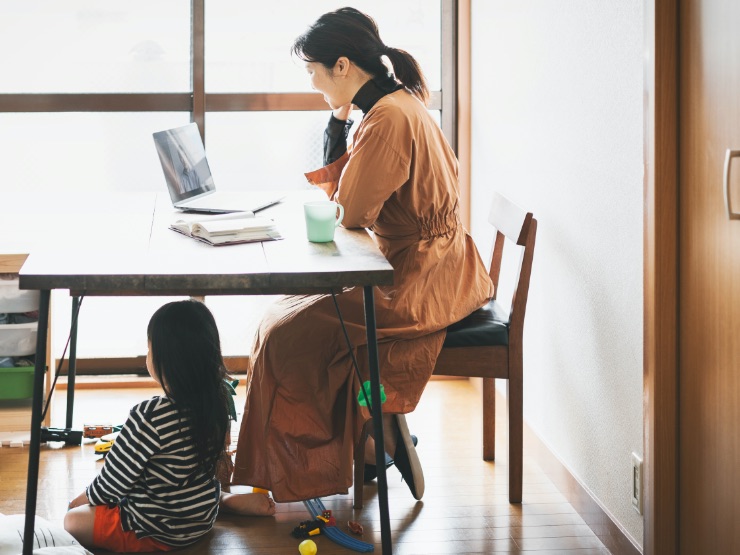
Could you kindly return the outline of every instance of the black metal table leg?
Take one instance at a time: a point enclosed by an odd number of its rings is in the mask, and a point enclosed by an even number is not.
[[[31,426],[27,483],[23,555],[32,555],[34,539],[34,530],[40,455],[40,434],[43,400],[43,388],[46,358],[49,316],[50,290],[41,290],[40,295],[40,300],[35,361]]]
[[[389,513],[384,443],[381,396],[380,391],[380,377],[378,355],[373,286],[364,286],[364,302],[368,347],[369,367],[371,386],[372,414],[374,431],[378,492],[381,525],[382,555],[392,555],[392,546]]]
[[[72,307],[69,354],[68,365],[67,407],[66,412],[66,428],[71,430],[73,417],[74,403],[74,394],[76,370],[76,355],[77,333],[78,315],[80,299],[77,295],[72,298]]]

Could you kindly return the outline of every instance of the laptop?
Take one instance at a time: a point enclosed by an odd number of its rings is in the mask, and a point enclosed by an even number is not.
[[[218,214],[245,211],[258,212],[281,201],[285,195],[269,192],[217,192],[206,156],[203,143],[196,122],[180,127],[153,133],[154,142],[163,168],[166,182],[173,205],[177,210]]]

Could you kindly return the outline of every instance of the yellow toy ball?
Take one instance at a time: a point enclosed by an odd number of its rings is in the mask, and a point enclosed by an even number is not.
[[[306,539],[300,543],[298,548],[301,555],[316,555],[317,551],[317,547],[314,541],[310,539]]]

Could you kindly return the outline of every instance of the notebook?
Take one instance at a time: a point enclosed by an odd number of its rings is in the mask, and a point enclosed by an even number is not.
[[[179,210],[205,213],[256,212],[280,202],[285,196],[276,193],[264,192],[217,192],[206,156],[203,143],[196,122],[180,127],[153,133],[154,142],[161,162],[170,196],[174,207]]]

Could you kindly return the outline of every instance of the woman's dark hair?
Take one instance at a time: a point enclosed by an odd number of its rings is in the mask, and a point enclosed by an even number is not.
[[[428,104],[429,94],[428,86],[418,63],[409,53],[403,50],[386,46],[380,38],[377,25],[371,17],[351,7],[345,7],[323,15],[303,34],[295,40],[291,50],[299,59],[308,62],[317,62],[329,69],[333,68],[338,58],[344,56],[375,78],[386,74],[388,70],[382,61],[382,55],[387,56],[393,66],[396,78],[425,104]]]
[[[214,472],[217,460],[223,451],[229,424],[226,372],[221,351],[219,334],[213,315],[203,303],[193,300],[186,300],[166,304],[158,309],[151,318],[147,330],[154,372],[168,397],[174,401],[182,416],[188,420],[195,445],[197,459],[207,472]]]

